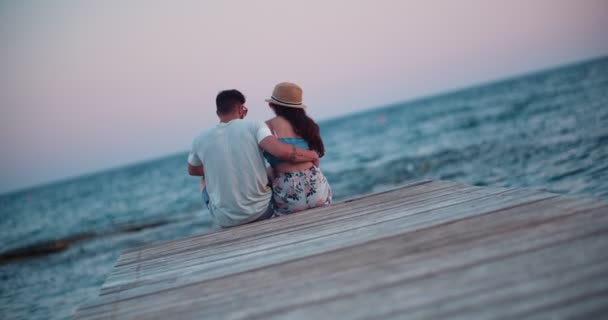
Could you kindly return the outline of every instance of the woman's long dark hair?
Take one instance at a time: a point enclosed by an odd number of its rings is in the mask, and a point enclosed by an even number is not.
[[[323,156],[325,151],[323,142],[320,135],[320,131],[319,127],[311,118],[307,116],[304,109],[279,106],[271,103],[275,111],[276,115],[285,118],[290,123],[294,130],[295,134],[303,138],[308,144],[311,150],[315,151],[319,154],[319,158]]]

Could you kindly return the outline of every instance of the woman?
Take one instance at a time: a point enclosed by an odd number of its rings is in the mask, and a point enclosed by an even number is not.
[[[314,166],[312,162],[298,163],[287,162],[265,153],[265,157],[270,165],[269,174],[271,178],[273,191],[273,203],[276,216],[280,216],[328,204],[332,202],[332,192],[327,180],[318,167]],[[273,134],[283,142],[302,148],[316,151],[321,158],[324,154],[324,147],[317,124],[312,119],[306,115],[305,106],[302,102],[302,90],[298,85],[293,83],[284,82],[276,85],[270,98],[266,99],[276,116],[266,122]]]

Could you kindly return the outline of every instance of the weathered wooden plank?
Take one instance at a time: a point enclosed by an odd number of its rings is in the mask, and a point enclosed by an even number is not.
[[[228,251],[233,253],[235,250],[235,243],[231,243],[230,245],[222,244]],[[246,244],[244,250],[248,250],[252,245],[252,241],[254,240],[248,239],[246,241],[242,241]],[[288,234],[286,231],[279,229],[282,232],[278,232],[284,236],[287,235],[292,238],[292,234]],[[136,267],[138,272],[139,271],[145,267],[140,264],[139,263]],[[207,246],[206,251],[209,251],[209,246],[208,248]],[[266,237],[261,237],[264,238],[268,238],[268,236],[264,236]],[[276,239],[272,241],[276,243]],[[120,267],[116,268],[120,271]],[[262,239],[263,242],[266,239]],[[164,259],[167,257],[161,257]]]
[[[389,286],[396,280],[386,276],[370,280],[364,276],[377,271],[389,271],[389,275],[402,275],[394,270],[403,267],[406,275],[417,270],[420,277],[429,273],[427,269],[437,267],[429,274],[441,274],[441,270],[453,270],[467,256],[467,262],[476,261],[478,265],[485,260],[512,257],[514,253],[524,254],[534,248],[565,243],[569,239],[606,231],[606,208],[594,209],[575,215],[571,211],[566,214],[554,214],[555,210],[566,210],[569,206],[558,201],[552,206],[538,203],[474,218],[470,218],[398,236],[290,262],[214,280],[203,281],[188,286],[132,298],[112,304],[94,306],[83,311],[92,311],[93,315],[108,315],[108,309],[136,312],[135,302],[148,300],[153,301],[161,294],[163,298],[156,303],[168,308],[176,308],[201,315],[201,307],[212,315],[229,314],[230,310],[221,309],[240,301],[240,311],[250,315],[254,312],[263,313],[256,299],[262,291],[267,294],[269,288],[273,289],[270,296],[279,297],[291,291],[311,294],[310,290],[305,290],[312,280],[317,286],[317,290],[313,290],[312,294],[326,294],[336,290],[343,295],[345,291],[358,292],[355,286],[383,284]],[[537,221],[523,216],[522,211],[537,215],[544,208],[548,208]],[[196,303],[199,307],[192,309],[180,309],[189,303]],[[487,234],[473,234],[473,241],[467,234],[478,230]],[[253,310],[243,307],[244,302],[257,302],[250,306]],[[265,303],[263,307],[267,309],[273,307],[271,303]],[[457,264],[446,269],[447,261]],[[216,305],[207,305],[210,298]],[[343,278],[331,278],[335,273]],[[404,257],[395,256],[395,250]],[[357,262],[354,272],[352,262]],[[351,274],[343,271],[351,269]],[[326,278],[318,278],[325,273]],[[302,299],[306,295],[302,294],[298,298]],[[143,306],[143,311],[151,311]],[[536,232],[529,235],[530,229]],[[495,219],[499,216],[506,220]],[[149,301],[148,305],[157,305]],[[403,248],[410,250],[404,253]],[[460,246],[459,251],[453,249]],[[382,254],[390,256],[382,258]],[[394,244],[395,239],[401,239]]]
[[[289,305],[257,313],[255,309],[237,311],[236,315],[253,319],[292,318],[292,319],[329,318],[369,319],[400,318],[457,318],[468,319],[475,318],[488,319],[499,315],[517,318],[528,310],[533,310],[558,301],[563,301],[583,293],[596,292],[588,287],[592,284],[599,284],[598,290],[607,289],[608,283],[600,280],[607,278],[608,260],[605,255],[590,266],[588,260],[582,259],[575,264],[576,259],[570,259],[566,264],[553,258],[554,263],[547,268],[541,267],[548,258],[565,254],[576,256],[576,251],[589,248],[586,239],[572,244],[546,248],[535,253],[536,255],[517,255],[484,264],[472,265],[445,271],[412,280],[396,281],[386,286],[373,287],[328,299],[320,299],[298,305]],[[601,255],[607,248],[603,245],[593,251]],[[220,309],[220,314],[235,315],[230,310]],[[191,310],[193,316],[199,311]],[[559,295],[551,291],[560,290]],[[567,275],[558,278],[562,274]]]
[[[298,215],[298,219],[292,219],[289,223],[290,231],[275,226],[282,218],[272,220],[274,224],[269,228],[263,228],[259,223],[254,226],[248,225],[221,231],[170,242],[153,245],[134,251],[128,251],[122,254],[117,262],[116,267],[155,257],[161,257],[168,254],[172,255],[182,252],[201,249],[213,244],[223,243],[228,246],[237,241],[248,241],[248,237],[257,237],[278,232],[286,233],[299,227],[308,228],[314,228],[319,221],[327,219],[327,223],[337,220],[346,214],[351,217],[360,207],[368,207],[380,203],[393,201],[434,191],[448,188],[452,190],[462,188],[462,184],[449,182],[435,182],[431,184],[427,181],[412,185],[418,187],[412,190],[409,186],[401,190],[388,191],[375,197],[366,196],[355,200],[350,200],[327,207],[314,209]],[[361,203],[346,205],[345,204],[354,201],[366,201]],[[326,218],[327,213],[331,215],[331,219]]]
[[[303,318],[327,318],[348,314],[350,319],[382,319],[403,318],[414,319],[423,318],[478,319],[507,318],[520,319],[526,315],[556,304],[565,305],[568,301],[584,295],[593,295],[608,289],[608,278],[608,258],[605,253],[605,236],[600,243],[589,238],[554,247],[545,248],[530,254],[515,255],[496,261],[452,270],[427,277],[370,290],[360,291],[354,294],[283,309],[273,310],[266,313],[248,314],[249,318],[262,318],[266,319],[290,317],[294,319]],[[576,250],[590,249],[589,243],[598,247],[590,247],[598,255],[590,266],[588,257],[582,257]],[[574,302],[569,303],[578,314],[599,308],[597,302],[587,306],[581,306]],[[565,262],[554,257],[561,257],[565,254],[572,258]]]
[[[237,314],[250,318],[268,318],[272,316],[284,319],[287,314],[294,318],[294,313],[302,315],[302,311],[306,311],[303,316],[308,319],[318,311],[322,310],[319,318],[342,318],[346,317],[354,319],[353,308],[349,306],[354,301],[346,301],[345,310],[340,310],[337,312],[329,312],[325,309],[323,304],[310,304],[308,309],[302,310],[289,306],[284,310],[277,310],[285,312],[273,313],[265,313],[257,314],[246,311],[239,312],[240,303],[231,304],[232,308],[217,314],[211,314],[202,313],[200,309],[206,308],[205,304],[200,304],[196,307],[192,307],[191,301],[177,300],[173,301],[166,301],[168,305],[154,305],[150,307],[142,307],[136,304],[131,308],[123,310],[119,313],[93,314],[87,314],[92,318],[96,316],[100,318],[115,316],[122,318],[160,318],[172,316],[182,319],[195,318],[202,316],[206,318],[238,318]],[[409,299],[397,299],[397,303],[391,306],[396,307],[400,306],[399,302],[406,301],[410,301],[417,296],[421,296],[420,291],[424,292],[424,296],[429,296],[440,295],[448,289],[445,284],[446,280],[450,282],[459,277],[455,277],[452,279],[442,279],[443,286],[436,287],[436,292],[428,289],[428,285],[422,286],[416,282],[406,287],[418,286],[418,290],[410,290],[411,296]],[[386,311],[379,308],[385,309],[392,304],[386,304],[386,300],[380,299],[378,304],[372,304],[379,293],[362,292],[361,296],[362,300],[358,306],[362,306],[365,310],[369,309],[377,311]],[[433,301],[429,302],[431,305],[438,304],[444,305],[452,300],[456,300],[467,296],[466,294],[452,292],[452,296],[445,297],[444,301]],[[404,314],[411,315],[415,312],[423,315],[427,315],[435,310],[425,311],[419,309],[408,311]],[[535,281],[539,279],[538,276],[531,278],[527,278],[520,282]],[[586,310],[579,307],[578,314],[584,311],[588,311],[590,307],[597,307],[597,303],[593,306],[588,306]],[[554,270],[554,272],[571,272],[571,274],[578,275],[578,274],[567,269],[565,270]],[[473,305],[473,310],[478,314],[480,308],[479,306]],[[576,278],[571,282],[578,283],[585,278]],[[598,283],[598,278],[596,274],[590,276],[595,279],[594,283]],[[376,313],[372,313],[373,318],[378,318],[381,312]],[[263,290],[257,297],[259,299],[260,295],[265,296]],[[603,269],[598,270],[606,270],[606,264],[602,264]],[[476,281],[483,283],[484,279],[477,279]],[[581,274],[586,274],[589,270],[584,270]],[[263,304],[265,300],[261,301],[257,300],[259,304]],[[469,299],[463,301],[470,301],[471,296],[468,296]],[[402,289],[395,291],[402,293]],[[549,285],[554,282],[549,280]],[[509,267],[515,267],[509,263]],[[268,296],[268,300],[274,297]],[[532,300],[537,297],[530,297]],[[584,288],[587,293],[588,288]],[[379,318],[384,318],[384,314]],[[490,288],[490,290],[499,288]],[[544,294],[551,294],[551,290],[550,292]]]
[[[332,206],[333,209],[327,208],[320,209],[328,212],[322,213],[322,216],[313,216],[316,210],[310,210],[310,213],[301,214],[273,219],[272,223],[273,228],[264,233],[262,229],[245,237],[231,237],[229,242],[201,243],[192,243],[187,250],[170,251],[151,255],[140,255],[138,261],[145,260],[151,260],[155,258],[184,253],[188,254],[190,251],[204,249],[210,252],[209,248],[219,248],[223,247],[233,250],[235,244],[242,243],[248,243],[258,238],[267,238],[271,235],[288,235],[292,237],[294,231],[307,231],[314,228],[326,228],[329,226],[340,227],[347,226],[347,220],[355,219],[360,216],[372,213],[377,213],[389,209],[402,207],[406,205],[427,200],[432,200],[438,202],[455,199],[463,199],[462,193],[472,193],[474,190],[476,195],[480,192],[487,193],[495,193],[495,191],[486,189],[476,188],[465,188],[460,186],[452,188],[445,188],[430,190],[423,194],[418,193],[405,197],[400,195],[392,197],[379,203],[370,203],[366,202],[349,205],[345,210],[339,206]],[[121,264],[117,264],[117,269],[130,263],[126,262]],[[260,229],[264,223],[271,223],[268,221],[257,225]],[[347,216],[340,213],[348,213]]]
[[[280,274],[275,274],[272,276],[263,277],[260,279],[259,275],[252,275],[247,278],[247,274],[238,275],[240,279],[223,279],[209,282],[206,283],[206,287],[198,287],[194,289],[190,287],[184,289],[191,291],[190,294],[182,295],[177,295],[180,297],[175,300],[171,300],[167,301],[168,297],[167,295],[161,295],[162,299],[160,303],[162,306],[162,302],[166,302],[169,306],[174,305],[182,306],[181,303],[190,301],[191,303],[195,303],[202,308],[204,305],[204,309],[208,311],[211,310],[209,305],[205,304],[205,300],[214,299],[220,308],[231,304],[217,300],[219,296],[224,296],[223,299],[239,299],[245,301],[257,302],[256,301],[255,297],[259,297],[260,292],[264,292],[265,296],[269,294],[268,287],[264,287],[267,283],[269,281],[275,280],[274,286],[278,286],[279,292],[275,294],[280,296],[282,291],[286,293],[293,292],[303,292],[302,289],[306,287],[306,278],[310,283],[310,279],[317,282],[322,281],[317,285],[325,285],[327,286],[326,290],[316,291],[324,293],[334,291],[338,294],[344,295],[344,288],[340,288],[340,286],[335,286],[335,283],[327,285],[327,281],[335,281],[330,278],[326,279],[318,279],[319,274],[312,278],[309,274],[302,274],[302,271],[308,271],[306,268],[300,270],[299,274],[283,273],[283,275],[288,275],[287,279],[281,279],[281,281],[276,280]],[[461,264],[463,259],[459,258],[463,256],[463,252],[455,252],[458,254],[447,255],[441,252],[432,252],[424,251],[420,253],[416,252],[413,253],[418,257],[411,257],[410,261],[426,260],[425,257],[434,257],[439,258],[435,261],[424,261],[436,270],[427,270],[424,268],[411,268],[411,265],[400,272],[396,272],[390,268],[395,268],[408,265],[403,263],[403,261],[393,261],[392,266],[386,266],[386,262],[390,262],[395,259],[386,259],[387,257],[383,259],[378,259],[379,263],[373,260],[354,266],[341,258],[333,261],[333,263],[338,262],[344,266],[335,270],[330,270],[329,276],[333,276],[336,271],[338,275],[344,275],[346,270],[355,268],[355,271],[362,267],[370,269],[364,271],[373,273],[368,279],[362,278],[358,278],[363,274],[367,275],[366,273],[360,272],[350,273],[349,275],[355,277],[355,281],[343,281],[338,283],[344,286],[360,285],[367,281],[367,287],[389,286],[398,280],[394,278],[388,280],[384,277],[378,277],[378,272],[384,271],[388,270],[392,276],[401,276],[399,275],[410,273],[417,270],[422,273],[413,276],[410,274],[410,278],[424,278],[424,274],[440,274],[439,270],[444,269],[453,270],[458,268],[452,265],[447,265],[440,263],[444,258],[460,260]],[[564,240],[571,239],[575,239],[577,235],[571,233],[570,230],[562,230],[562,232],[558,232],[560,235],[570,237],[562,239],[561,243],[568,243]],[[254,288],[246,287],[243,294],[243,285],[248,284],[242,280],[249,280],[251,285],[256,285],[259,287]],[[229,286],[220,290],[217,287],[213,288],[208,287],[218,283]],[[461,243],[460,247],[466,250],[471,250],[472,245],[465,243]],[[385,248],[386,243],[377,243],[381,245],[374,248],[370,248],[373,252],[377,252],[378,248]],[[499,250],[482,250],[482,253],[487,255],[489,253],[490,255],[495,253]],[[526,248],[526,243],[520,244],[519,245],[523,245],[525,250],[519,249],[523,254],[530,252],[530,248]],[[569,220],[575,223],[579,223],[582,221],[579,217],[575,217]],[[472,259],[468,255],[465,260],[471,260],[474,262],[484,261],[484,259]],[[504,248],[511,250],[512,246],[502,246],[499,242],[496,248]],[[551,231],[555,231],[555,229],[550,229],[545,232],[549,237],[554,237]],[[528,232],[522,232],[522,230],[518,228],[515,229],[511,228],[507,228],[510,230],[514,230],[520,233],[526,234]],[[600,244],[607,245],[606,238],[602,238],[603,241],[597,242]],[[563,254],[560,254],[558,250],[557,252],[550,255],[563,257]],[[509,254],[510,255],[498,254],[499,257],[509,257],[515,255]],[[380,253],[388,254],[392,254],[391,250],[386,250]],[[484,241],[479,241],[480,244],[488,243],[488,239],[481,239]],[[472,263],[468,261],[468,265],[484,265],[479,263]],[[560,226],[562,225],[558,221],[553,221],[553,224]],[[504,240],[504,237],[498,236],[494,237],[500,240]],[[606,252],[605,248],[603,247],[597,252]],[[578,246],[574,252],[580,252],[581,250]],[[300,279],[303,275],[304,277],[304,285]],[[274,301],[269,301],[264,305],[272,304]],[[268,273],[268,270],[255,271],[258,273],[263,271]],[[599,234],[605,237],[606,232],[604,232]],[[176,291],[179,293],[180,290],[173,290],[174,291],[169,291],[175,293]],[[439,247],[434,250],[440,250],[444,247]],[[244,304],[240,303],[240,308],[241,310]],[[593,251],[591,255],[592,257],[596,256]],[[252,295],[251,301],[247,295]],[[605,211],[601,212],[605,218]],[[327,261],[319,261],[326,264],[327,264]],[[534,245],[538,245],[539,243],[535,241]],[[452,238],[450,242],[451,243],[455,242]],[[194,298],[196,301],[187,300]],[[578,228],[571,228],[577,230],[581,230]],[[602,230],[597,228],[595,231],[597,234],[597,230]],[[144,307],[145,311],[150,309]],[[131,300],[131,307],[135,306],[133,305]],[[310,290],[306,293],[311,294]],[[585,220],[588,222],[591,220],[587,219]],[[429,263],[431,262],[440,262],[438,263]],[[222,280],[225,280],[224,283],[221,283]],[[238,280],[238,283],[232,282]],[[456,228],[459,226],[454,226],[452,227]],[[586,261],[590,263],[594,261]],[[293,287],[294,285],[300,285],[295,287]],[[246,298],[242,296],[246,294]],[[256,303],[252,304],[256,307]],[[222,312],[227,311],[222,309]],[[548,242],[550,244],[555,242]],[[558,263],[554,265],[561,265]],[[369,281],[370,278],[374,280]],[[572,259],[568,259],[570,262]],[[332,266],[332,263],[328,264]],[[360,287],[358,291],[361,291]],[[213,295],[215,292],[215,298]],[[210,316],[209,314],[204,316]],[[538,229],[539,225],[536,226]],[[544,244],[546,247],[547,243]],[[542,250],[543,246],[540,247]],[[363,257],[368,257],[364,255]],[[207,295],[209,293],[212,295]],[[135,310],[131,308],[130,310]],[[487,257],[485,257],[486,261]],[[336,288],[338,288],[336,292]]]
[[[446,207],[455,202],[450,197],[447,205],[433,198],[432,203],[422,202],[410,207],[411,211],[404,213],[401,207],[392,208],[396,210],[378,210],[382,217],[375,217],[369,214],[363,215],[356,221],[349,221],[347,230],[334,230],[326,225],[304,233],[301,238],[295,233],[286,234],[288,243],[282,243],[278,240],[266,239],[259,243],[248,241],[242,249],[234,245],[225,249],[222,255],[212,251],[216,255],[212,260],[206,251],[197,252],[188,257],[180,257],[179,264],[172,263],[170,259],[159,265],[145,266],[146,260],[130,273],[122,277],[128,281],[136,280],[135,285],[113,281],[122,287],[112,288],[115,284],[109,283],[101,293],[107,294],[117,290],[127,294],[127,289],[152,284],[156,286],[175,285],[204,278],[222,276],[232,272],[241,272],[248,268],[254,268],[338,248],[403,232],[409,223],[418,222],[423,224],[413,226],[420,227],[434,223],[439,219],[455,219],[463,217],[457,212],[458,206],[451,206],[449,211],[439,212],[439,216],[430,214],[427,210]],[[484,205],[478,205],[474,208],[467,204],[461,212],[463,215],[480,214],[488,210],[493,210],[544,198],[547,194],[524,192],[520,190],[506,191],[499,199],[492,199]],[[456,198],[463,201],[482,198],[488,195],[488,189],[478,189],[465,195],[455,194]],[[425,217],[420,217],[422,221],[415,219],[404,222],[403,217],[421,213],[413,209],[422,210],[427,213]],[[365,237],[362,237],[361,228],[365,228]],[[304,242],[307,247],[301,248]],[[133,272],[138,273],[134,277]]]
[[[576,303],[560,303],[552,305],[548,307],[540,308],[519,317],[521,319],[539,320],[540,319],[605,319],[608,312],[608,295],[605,291],[599,294],[590,294],[589,292],[585,292],[584,296],[580,297],[574,301]]]
[[[351,215],[353,210],[360,208],[383,203],[387,201],[392,201],[419,195],[438,190],[455,190],[463,187],[464,185],[460,183],[447,181],[434,181],[424,180],[393,190],[389,190],[379,194],[363,196],[334,204],[330,207],[325,207],[309,210],[304,213],[306,215],[299,214],[297,220],[293,220],[289,223],[294,225],[318,222],[320,217],[325,218],[324,214],[330,214],[334,218],[344,215]],[[218,232],[191,237],[165,243],[155,244],[143,247],[127,250],[122,254],[118,261],[117,266],[129,263],[131,259],[136,261],[141,258],[145,259],[166,253],[173,254],[178,250],[183,250],[187,249],[192,245],[197,245],[196,250],[201,246],[206,246],[224,241],[233,241],[250,236],[257,236],[267,231],[273,231],[277,228],[264,228],[257,224],[253,224],[225,230]],[[277,219],[273,219],[273,224],[282,219],[282,218]]]
[[[206,277],[221,276],[233,272],[241,272],[247,270],[243,268],[259,267],[287,260],[321,252],[361,242],[361,234],[359,229],[353,229],[346,235],[332,233],[323,238],[314,238],[306,243],[306,248],[298,249],[305,240],[296,241],[291,244],[295,248],[263,246],[260,250],[250,250],[226,257],[198,263],[189,268],[189,261],[176,261],[175,265],[179,265],[178,274],[171,275],[171,269],[159,269],[157,273],[151,274],[152,282],[148,282],[145,274],[141,274],[136,277],[137,281],[136,286],[142,286],[150,284],[161,287],[154,290],[162,289],[167,285],[179,285],[185,282],[194,281],[198,277]],[[366,231],[371,235],[375,235],[375,238],[379,238],[400,232],[406,227],[394,221],[385,221],[387,223],[370,225]],[[432,214],[426,214],[427,221],[422,221],[422,226],[429,223],[428,218],[434,218]],[[122,294],[127,294],[127,287],[121,287]],[[382,229],[374,233],[370,232],[378,228]],[[492,205],[500,205],[500,202],[493,202]],[[172,277],[180,277],[176,282]],[[430,224],[437,220],[431,219]],[[518,196],[519,200],[526,200]],[[451,216],[453,212],[446,212]],[[510,199],[505,203],[511,203]]]
[[[164,260],[169,255],[175,256],[183,253],[188,254],[197,249],[196,253],[204,252],[214,254],[212,248],[226,248],[229,252],[234,252],[235,246],[239,244],[246,246],[246,251],[252,247],[252,241],[259,239],[266,241],[271,236],[281,236],[289,239],[293,239],[297,232],[309,233],[310,230],[318,227],[320,231],[326,229],[334,223],[338,223],[338,226],[348,226],[342,219],[352,219],[362,214],[366,214],[375,209],[375,212],[380,212],[385,208],[391,208],[400,207],[410,202],[421,201],[428,199],[438,199],[433,201],[439,201],[438,196],[444,195],[445,188],[436,193],[437,189],[435,188],[423,195],[419,193],[415,193],[416,198],[412,199],[401,196],[397,198],[391,197],[392,201],[386,201],[379,206],[375,204],[364,204],[360,207],[350,206],[349,216],[345,217],[341,216],[335,217],[339,211],[337,210],[332,211],[330,216],[324,215],[321,217],[311,217],[312,213],[283,218],[273,219],[273,228],[267,232],[260,230],[251,234],[247,237],[240,237],[236,236],[227,242],[216,242],[214,243],[204,242],[195,246],[191,246],[187,251],[183,249],[156,255],[139,256],[139,263],[135,266],[128,266],[129,263],[117,264],[116,269],[107,282],[112,283],[116,277],[129,267],[141,270],[142,264],[155,258],[161,258]],[[461,192],[467,192],[467,190],[474,190],[486,192],[488,190],[477,188],[467,189],[459,185],[458,188]],[[282,219],[286,222],[290,222],[288,226],[277,224]],[[260,228],[264,222],[257,224]],[[459,194],[451,197],[461,197]],[[363,211],[357,211],[362,208],[366,209]],[[171,247],[174,243],[167,243]],[[210,237],[205,237],[208,239],[214,239]]]

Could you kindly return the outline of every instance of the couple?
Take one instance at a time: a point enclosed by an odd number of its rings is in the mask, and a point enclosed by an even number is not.
[[[270,98],[266,100],[276,116],[265,123],[244,119],[247,113],[244,94],[236,90],[226,90],[219,93],[216,98],[217,114],[221,123],[202,133],[194,139],[188,159],[188,171],[190,175],[204,177],[203,198],[206,202],[213,220],[222,227],[231,227],[270,218],[274,215],[284,215],[331,203],[332,197],[331,189],[326,179],[319,169],[319,159],[324,153],[324,147],[320,135],[318,125],[306,115],[302,101],[302,89],[294,83],[283,82],[276,85]],[[266,168],[264,158],[271,166]]]

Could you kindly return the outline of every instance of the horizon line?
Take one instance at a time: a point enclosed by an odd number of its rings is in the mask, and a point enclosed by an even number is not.
[[[597,62],[608,58],[608,54],[568,62],[540,69],[535,69],[517,74],[494,79],[483,82],[479,82],[434,93],[426,94],[414,97],[370,107],[353,112],[330,117],[317,120],[318,123],[331,122],[358,116],[370,112],[394,107],[398,105],[407,104],[414,104],[431,99],[435,99],[445,97],[465,91],[499,84],[537,75],[576,67],[591,63]],[[136,160],[116,165],[112,165],[95,170],[63,177],[29,185],[0,191],[0,197],[6,197],[42,188],[48,187],[52,185],[61,184],[87,178],[97,175],[104,174],[169,158],[189,151],[183,150],[181,151],[170,151],[165,154],[146,159]]]

